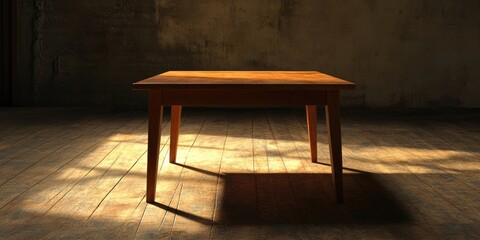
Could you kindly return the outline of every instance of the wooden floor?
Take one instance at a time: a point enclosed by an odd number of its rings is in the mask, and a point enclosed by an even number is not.
[[[480,110],[343,110],[342,116],[345,198],[345,204],[335,204],[330,171],[324,116],[319,115],[319,164],[310,162],[304,109],[184,109],[176,164],[168,164],[169,140],[169,114],[165,115],[163,127],[156,204],[145,203],[147,124],[147,113],[143,110],[100,110],[78,109],[4,108],[0,111],[0,239],[55,239],[59,238],[118,239],[154,239],[163,238],[186,239],[480,239]]]

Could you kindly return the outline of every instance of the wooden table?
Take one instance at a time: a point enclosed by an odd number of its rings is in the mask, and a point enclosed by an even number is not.
[[[148,156],[147,177],[147,202],[151,203],[155,202],[156,184],[157,178],[163,106],[171,106],[170,162],[175,162],[179,133],[181,111],[182,105],[211,106],[239,105],[243,106],[254,105],[305,105],[312,163],[317,161],[317,105],[325,106],[333,181],[336,192],[336,199],[339,203],[343,202],[342,161],[341,133],[339,108],[339,90],[355,88],[354,84],[344,80],[315,71],[170,71],[133,84],[133,88],[137,90],[148,90],[149,96]]]

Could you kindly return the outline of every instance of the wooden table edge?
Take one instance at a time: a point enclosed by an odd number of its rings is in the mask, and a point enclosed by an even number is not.
[[[254,91],[275,90],[289,90],[322,91],[347,90],[356,88],[356,85],[352,83],[350,84],[334,84],[330,85],[326,84],[154,84],[134,83],[132,89],[135,90],[165,89],[172,89],[179,90],[183,89],[188,90],[210,90],[214,89],[219,90],[223,89],[225,90],[229,89],[234,90],[250,90]]]

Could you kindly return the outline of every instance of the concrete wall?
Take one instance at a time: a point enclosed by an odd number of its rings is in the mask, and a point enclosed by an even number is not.
[[[480,106],[480,0],[238,0],[83,0],[79,1],[45,0],[21,0],[23,19],[23,68],[26,72],[21,80],[27,84],[30,74],[34,104],[41,106],[108,106],[141,105],[146,103],[146,93],[131,91],[131,83],[167,70],[317,70],[357,83],[357,90],[342,94],[343,105],[377,107]],[[17,97],[17,102],[29,102],[23,97]]]

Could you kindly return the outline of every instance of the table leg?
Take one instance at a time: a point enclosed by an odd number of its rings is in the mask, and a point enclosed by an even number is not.
[[[162,121],[163,107],[161,104],[161,90],[153,89],[149,91],[149,106],[148,113],[149,117],[148,128],[148,153],[147,176],[147,194],[146,199],[149,204],[155,202],[155,198],[157,177],[158,169],[159,151],[161,132]]]
[[[176,160],[176,156],[178,145],[179,134],[180,122],[182,105],[172,105],[171,108],[171,123],[170,144],[170,162],[175,164]]]
[[[327,91],[327,105],[325,106],[326,116],[326,124],[327,126],[330,149],[331,166],[332,170],[333,180],[336,192],[336,199],[338,203],[343,203],[343,185],[342,172],[343,168],[342,159],[341,133],[340,118],[339,93],[340,91]]]
[[[312,162],[317,162],[317,106],[315,105],[307,105],[306,108],[306,113],[308,129],[308,133],[309,141],[310,145],[311,157]]]

